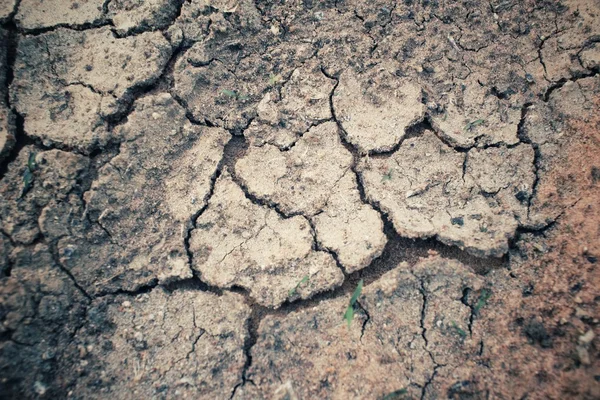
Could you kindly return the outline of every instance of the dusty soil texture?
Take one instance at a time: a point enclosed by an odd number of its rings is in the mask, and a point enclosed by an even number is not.
[[[600,3],[596,0],[453,1],[439,0],[82,0],[0,0],[0,399],[557,399],[600,399]]]

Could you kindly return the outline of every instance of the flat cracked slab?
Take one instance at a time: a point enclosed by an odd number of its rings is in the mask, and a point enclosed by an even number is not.
[[[281,151],[277,146],[266,144],[261,147],[251,146],[243,157],[238,160],[235,167],[236,173],[248,192],[262,200],[273,204],[286,215],[304,215],[313,221],[319,243],[337,254],[341,263],[348,272],[356,271],[368,265],[372,259],[380,255],[387,240],[383,233],[383,224],[377,212],[361,201],[354,173],[351,169],[353,158],[351,153],[345,149],[339,137],[336,123],[326,122],[312,128],[299,139],[290,151]]]
[[[421,101],[422,89],[413,79],[405,78],[399,78],[392,72],[382,67],[363,74],[357,74],[348,70],[341,74],[338,85],[333,96],[333,106],[337,117],[347,136],[348,141],[358,148],[362,153],[390,151],[404,138],[407,128],[423,119],[425,108]]]
[[[37,36],[29,36],[20,41],[15,64],[15,77],[10,89],[11,103],[25,119],[24,128],[29,135],[40,139],[48,145],[56,144],[88,150],[107,144],[110,139],[106,118],[119,112],[129,103],[133,90],[152,83],[158,79],[172,52],[171,45],[160,32],[144,33],[137,36],[120,39],[114,37],[109,28],[76,31],[60,28]]]
[[[600,399],[599,291],[600,145],[600,2],[592,0],[494,1],[297,0],[0,0],[0,398],[14,399],[424,399]]]
[[[402,236],[417,238],[435,237],[442,242],[458,246],[476,255],[500,257],[507,252],[510,239],[514,236],[520,221],[526,220],[528,200],[531,196],[534,179],[534,151],[527,145],[520,145],[513,148],[504,147],[472,150],[465,154],[454,150],[446,145],[431,131],[425,131],[423,135],[405,140],[397,151],[390,156],[363,159],[358,168],[367,198],[378,205],[390,218],[397,232]]]
[[[89,160],[82,156],[58,150],[41,151],[33,146],[25,146],[7,172],[8,182],[0,187],[1,198],[0,205],[0,225],[2,232],[10,236],[13,241],[18,244],[28,245],[34,243],[44,231],[45,224],[44,220],[39,221],[41,211],[47,207],[60,209],[55,226],[57,237],[71,233],[70,228],[79,229],[81,210],[81,202],[76,194],[80,186],[78,182],[82,177],[89,165]],[[79,213],[69,213],[71,207],[78,209]]]
[[[245,305],[242,296],[229,293],[219,296],[213,294],[187,290],[178,290],[171,293],[161,290],[156,290],[133,299],[126,296],[120,296],[98,299],[91,304],[85,326],[74,336],[71,356],[78,360],[64,376],[65,380],[73,385],[73,398],[90,398],[99,399],[109,397],[118,399],[151,397],[158,393],[168,397],[212,398],[221,396],[241,381],[245,359],[243,348],[247,335],[244,328],[250,313],[249,307]]]
[[[521,116],[521,107],[496,96],[476,81],[470,81],[442,97],[440,101],[435,106],[443,110],[431,114],[432,125],[443,139],[452,145],[461,148],[469,148],[477,144],[491,145],[496,144],[514,145],[519,142],[517,134],[518,126]]]
[[[230,135],[222,129],[195,126],[187,120],[184,110],[166,93],[140,99],[136,104],[126,123],[117,129],[117,134],[124,139],[119,154],[98,170],[98,177],[84,197],[86,205],[85,213],[92,225],[90,231],[62,239],[57,243],[61,261],[79,283],[91,293],[111,291],[119,289],[132,290],[156,280],[164,282],[191,277],[184,240],[195,214],[205,206],[217,168]]]
[[[240,286],[249,290],[251,295],[258,303],[272,307],[277,307],[287,300],[299,298],[309,298],[314,294],[339,286],[343,280],[343,274],[337,267],[331,255],[325,252],[313,250],[314,241],[309,223],[303,216],[283,218],[275,210],[252,203],[226,171],[216,182],[215,189],[207,208],[196,221],[196,228],[192,233],[190,241],[190,250],[193,254],[192,267],[200,273],[203,280],[218,287],[225,288]]]
[[[257,117],[243,133],[253,145],[260,146],[266,143],[274,145],[282,149],[290,149],[301,136],[314,126],[332,118],[329,101],[330,95],[336,82],[322,73],[318,64],[314,62],[310,62],[294,70],[287,81],[283,82],[280,90],[267,93],[257,106]],[[279,75],[273,75],[271,80],[274,85],[286,78]]]
[[[144,2],[125,0],[88,0],[80,2],[74,2],[70,0],[22,0],[19,4],[18,11],[15,16],[15,21],[20,29],[27,31],[42,30],[57,27],[80,28],[107,25],[114,27],[116,33],[122,35],[131,33],[166,28],[175,18],[179,10],[178,2],[165,0],[153,0]]]
[[[46,245],[39,243],[30,247],[17,247],[2,255],[10,259],[10,276],[2,276],[0,283],[0,333],[5,339],[0,342],[0,390],[4,398],[20,398],[24,393],[10,383],[18,380],[30,391],[31,397],[50,396],[58,396],[59,392],[51,389],[62,354],[71,343],[71,338],[79,328],[87,306],[87,300],[55,263],[50,250]]]

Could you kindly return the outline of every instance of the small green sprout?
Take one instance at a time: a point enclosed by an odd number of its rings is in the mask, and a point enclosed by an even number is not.
[[[467,124],[464,129],[465,131],[469,131],[473,128],[484,123],[486,121],[483,119],[477,119],[477,120],[467,123]]]
[[[289,293],[289,297],[293,296],[297,291],[298,288],[309,281],[309,276],[307,275],[305,276],[304,276],[300,282],[298,282],[294,288],[290,289]]]
[[[451,321],[452,328],[458,333],[461,338],[466,338],[467,335],[465,331],[458,326],[455,321]]]
[[[282,80],[282,76],[278,74],[271,74],[269,78],[269,84],[272,86],[276,84]]]
[[[386,181],[390,181],[392,178],[392,169],[389,170],[389,171],[382,176],[382,182]]]
[[[476,313],[487,304],[487,302],[491,296],[492,292],[486,289],[483,289],[473,310]]]
[[[244,101],[249,99],[249,96],[240,94],[236,91],[232,90],[224,89],[220,92],[223,94],[231,98]]]
[[[348,306],[344,315],[344,318],[347,322],[349,328],[350,328],[354,315],[354,307],[362,291],[364,281],[361,279],[358,284],[351,298]]]
[[[237,94],[236,92],[231,90],[223,89],[222,92],[222,94],[224,94],[230,97],[237,98]]]
[[[37,167],[35,160],[35,153],[30,152],[28,159],[27,166],[23,174],[23,187],[19,198],[23,198],[28,191],[30,190],[33,185],[34,176],[33,173]]]
[[[28,159],[28,163],[27,165],[29,169],[29,170],[34,171],[37,166],[35,160],[35,153],[31,152],[30,153]]]

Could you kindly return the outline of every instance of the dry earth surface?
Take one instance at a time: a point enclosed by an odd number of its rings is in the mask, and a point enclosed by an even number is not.
[[[453,1],[439,0],[0,0],[0,398],[5,399],[553,399],[600,399],[600,2],[596,0]],[[357,287],[363,288],[355,302],[350,300]]]

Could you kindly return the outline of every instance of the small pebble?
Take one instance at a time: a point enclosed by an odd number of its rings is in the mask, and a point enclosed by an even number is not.
[[[589,365],[590,363],[590,359],[589,354],[586,348],[582,346],[577,346],[577,353],[580,360],[583,365]]]
[[[583,335],[579,337],[579,343],[582,345],[586,345],[590,344],[595,336],[594,332],[590,329]]]

